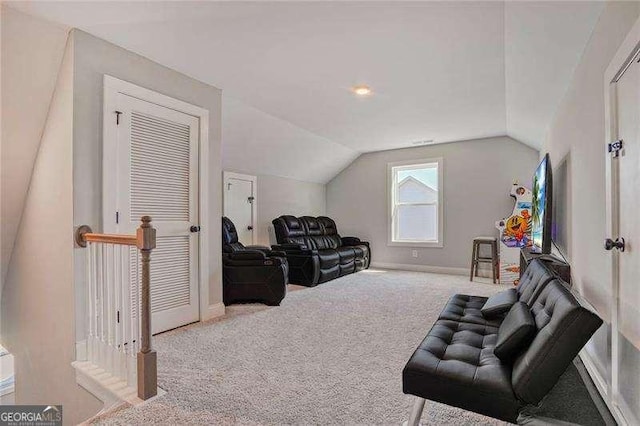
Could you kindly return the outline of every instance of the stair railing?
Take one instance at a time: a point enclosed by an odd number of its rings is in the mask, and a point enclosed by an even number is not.
[[[78,227],[75,237],[76,243],[80,246],[88,249],[86,259],[88,322],[87,353],[88,361],[105,370],[106,373],[126,381],[129,386],[137,388],[138,397],[145,400],[157,394],[157,356],[151,345],[150,269],[151,251],[156,247],[156,231],[151,225],[151,217],[144,215],[135,235],[114,235],[93,233],[90,227],[86,225]]]

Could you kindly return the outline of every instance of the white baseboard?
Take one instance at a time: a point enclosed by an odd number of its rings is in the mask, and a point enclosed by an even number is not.
[[[77,384],[103,402],[103,408],[99,414],[105,413],[124,402],[134,405],[138,405],[145,404],[165,394],[167,392],[158,386],[157,390],[157,395],[144,401],[137,396],[137,389],[129,386],[125,380],[111,375],[104,370],[88,361],[76,361],[71,363],[75,370]]]
[[[607,381],[602,376],[596,366],[589,353],[584,349],[579,352],[579,357],[588,373],[594,383],[596,388],[604,400],[607,401],[608,399],[608,390]]]
[[[218,304],[209,305],[207,309],[201,317],[201,321],[205,321],[225,315],[225,305],[222,303],[216,303]]]
[[[405,264],[394,263],[372,262],[371,265],[372,268],[400,270],[422,272],[436,273],[452,275],[469,275],[469,269],[465,268],[445,267],[425,265]]]
[[[617,407],[612,402],[609,392],[609,387],[607,384],[607,380],[601,375],[594,362],[590,354],[584,349],[579,352],[579,357],[596,388],[602,399],[618,424],[624,426],[628,425],[628,423]]]
[[[97,368],[87,361],[77,361],[70,364],[74,367],[76,375],[76,383],[98,399],[103,403],[103,410],[107,410],[115,406],[128,397],[135,394],[135,390],[126,386],[121,386],[117,392],[110,388],[111,383],[107,384],[105,380],[101,380],[101,375],[91,372],[98,370]],[[108,375],[109,379],[112,376]],[[99,370],[101,372],[105,370]]]

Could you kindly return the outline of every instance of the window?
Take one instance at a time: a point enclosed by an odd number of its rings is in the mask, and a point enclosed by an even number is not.
[[[389,245],[428,247],[443,247],[443,223],[442,158],[433,159],[415,160],[389,164],[388,169],[390,206],[389,211]]]

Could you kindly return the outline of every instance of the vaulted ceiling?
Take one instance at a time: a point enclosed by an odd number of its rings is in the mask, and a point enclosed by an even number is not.
[[[324,142],[330,152],[333,144],[344,145],[344,159],[355,153],[410,146],[417,141],[445,142],[506,134],[536,148],[540,146],[605,2],[444,2],[107,2],[68,3],[52,2],[12,3],[12,7],[86,31],[219,88],[228,96],[245,104],[309,132],[308,143],[319,149]],[[356,84],[368,84],[373,90],[373,95],[358,99],[349,89]],[[321,172],[311,180],[328,180]]]

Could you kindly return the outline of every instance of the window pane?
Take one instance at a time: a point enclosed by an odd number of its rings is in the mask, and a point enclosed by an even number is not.
[[[403,240],[433,241],[437,240],[437,205],[399,205],[397,212],[397,240]]]
[[[397,177],[398,183],[409,177],[413,178],[437,191],[438,189],[438,178],[437,163],[427,164],[421,166],[414,169],[407,169],[401,168],[397,173]]]
[[[398,203],[438,203],[438,191],[432,187],[410,176],[401,180],[397,185],[398,197]]]

